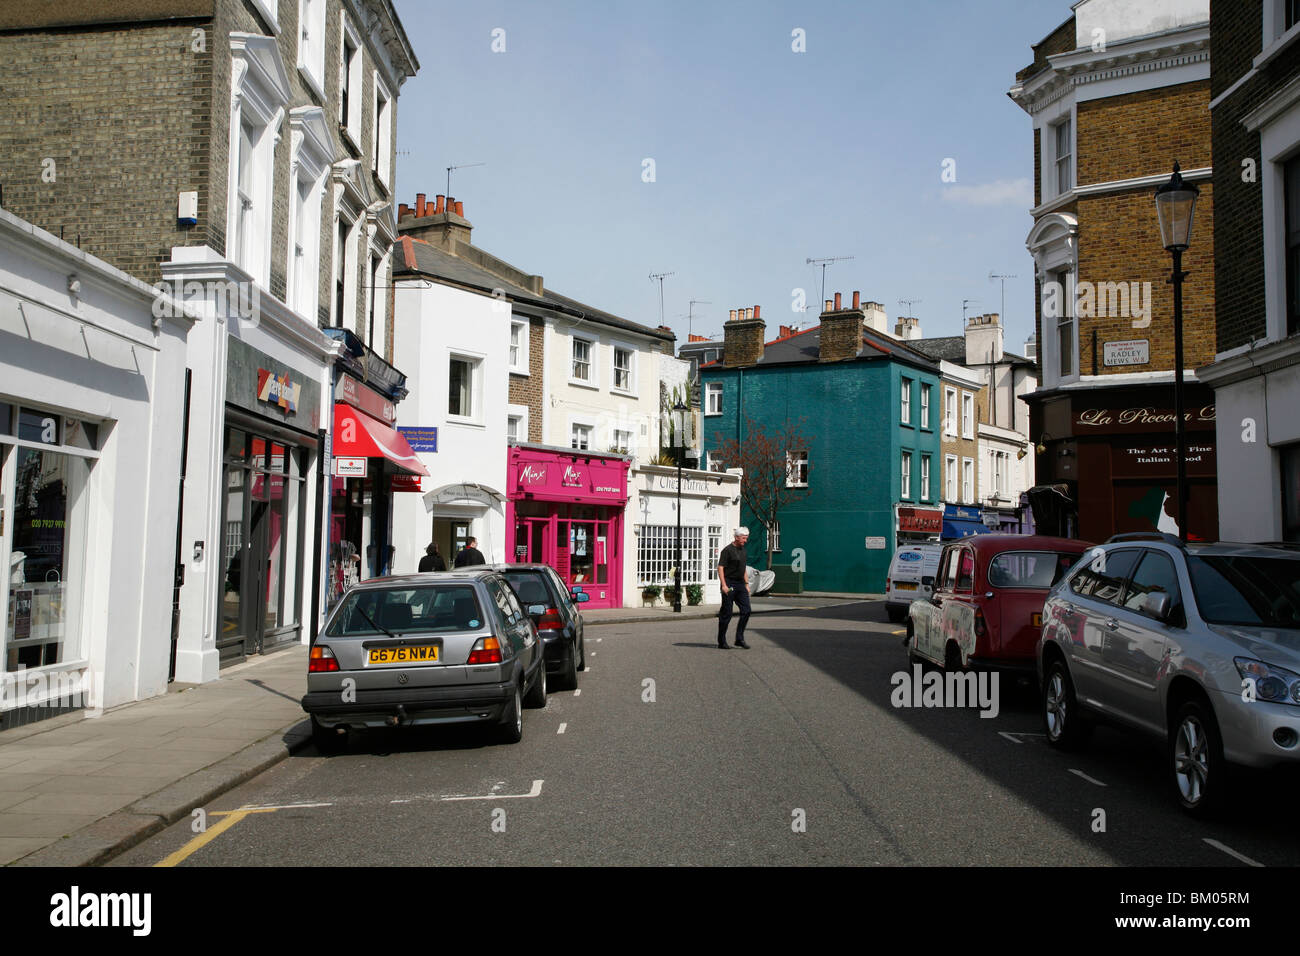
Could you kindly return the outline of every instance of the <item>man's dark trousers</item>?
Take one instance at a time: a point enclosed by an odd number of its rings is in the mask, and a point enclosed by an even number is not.
[[[727,630],[733,614],[732,607],[733,601],[739,609],[739,614],[735,638],[736,643],[743,643],[745,628],[751,612],[749,594],[746,583],[727,580],[728,591],[722,594],[722,603],[719,615],[718,640],[719,645],[725,645]]]

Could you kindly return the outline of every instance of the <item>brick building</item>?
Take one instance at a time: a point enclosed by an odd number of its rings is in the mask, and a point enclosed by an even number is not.
[[[765,343],[765,326],[758,308],[743,309],[724,325],[723,360],[699,368],[704,392],[702,447],[712,467],[731,467],[741,463],[719,459],[719,449],[730,439],[744,444],[754,421],[770,435],[801,419],[805,448],[787,449],[790,487],[808,487],[807,495],[785,504],[772,528],[754,527],[748,544],[750,565],[765,568],[769,535],[773,543],[773,566],[804,566],[803,586],[810,590],[863,593],[882,593],[891,558],[899,542],[913,537],[936,539],[943,527],[944,507],[939,468],[941,459],[940,364],[885,332],[883,306],[861,302],[857,292],[847,307],[839,294],[826,302],[818,325],[798,332],[783,327],[780,337]],[[746,506],[741,513],[749,526],[758,524]]]
[[[1038,531],[1102,540],[1119,531],[1175,530],[1176,464],[1174,460],[1172,288],[1165,282],[1173,265],[1160,240],[1153,190],[1169,179],[1175,160],[1201,191],[1190,249],[1184,255],[1184,396],[1188,414],[1189,537],[1217,538],[1214,395],[1190,370],[1209,362],[1215,353],[1215,200],[1210,139],[1210,29],[1208,0],[1166,0],[1141,5],[1114,0],[1080,0],[1068,20],[1033,47],[1034,61],[1017,75],[1009,96],[1033,118],[1034,222],[1026,241],[1035,266],[1035,322],[1041,387],[1029,396],[1032,434],[1040,451],[1030,498]]]
[[[1300,371],[1300,215],[1300,16],[1297,5],[1277,0],[1214,0],[1210,107],[1217,215],[1214,226],[1216,305],[1215,363],[1198,369],[1197,378],[1213,387],[1218,413],[1218,506],[1224,535],[1235,540],[1300,540]]]
[[[273,646],[307,640],[318,624],[326,541],[314,532],[328,496],[329,437],[338,365],[352,369],[350,400],[375,410],[395,400],[401,376],[389,366],[388,254],[397,231],[391,197],[395,171],[396,101],[401,84],[419,68],[390,0],[160,0],[116,5],[73,0],[58,4],[6,4],[0,11],[0,94],[8,114],[0,132],[6,208],[157,289],[156,308],[195,315],[186,343],[186,388],[172,400],[186,403],[183,503],[172,535],[180,542],[172,648],[176,680],[213,680],[220,666]],[[383,515],[359,512],[348,566],[375,569],[385,562]]]

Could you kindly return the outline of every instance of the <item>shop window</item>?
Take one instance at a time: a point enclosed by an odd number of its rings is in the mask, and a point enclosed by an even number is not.
[[[674,556],[677,529],[675,525],[641,525],[638,532],[637,574],[638,586],[657,585],[667,585],[675,583],[674,569],[678,566]],[[681,582],[683,586],[703,583],[702,527],[685,525],[681,528],[682,556]]]
[[[710,582],[718,580],[717,569],[720,557],[722,526],[713,525],[708,527],[708,559],[707,577]]]

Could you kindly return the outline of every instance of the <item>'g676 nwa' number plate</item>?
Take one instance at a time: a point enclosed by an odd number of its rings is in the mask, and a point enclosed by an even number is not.
[[[438,649],[436,645],[423,645],[419,646],[380,648],[373,648],[368,651],[368,663],[375,664],[438,661]]]

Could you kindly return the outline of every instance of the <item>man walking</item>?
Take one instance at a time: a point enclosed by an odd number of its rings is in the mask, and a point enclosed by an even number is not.
[[[454,567],[458,568],[468,566],[485,564],[485,558],[476,546],[477,538],[472,537],[467,540],[466,547],[456,554],[454,561]]]
[[[745,545],[749,533],[747,527],[739,527],[734,530],[734,542],[723,549],[719,555],[718,576],[722,593],[722,605],[719,613],[718,644],[719,649],[729,649],[726,639],[727,628],[732,616],[733,601],[740,609],[735,638],[735,646],[744,649],[750,648],[744,639],[744,631],[751,612],[747,582]]]

